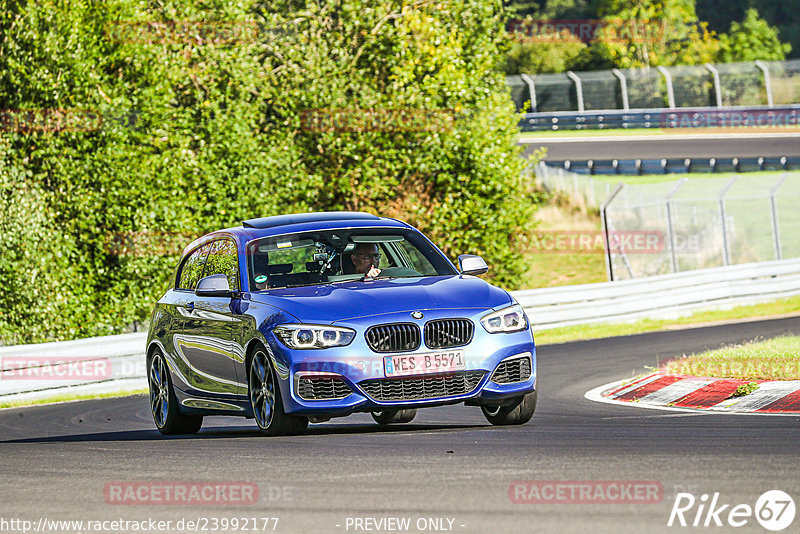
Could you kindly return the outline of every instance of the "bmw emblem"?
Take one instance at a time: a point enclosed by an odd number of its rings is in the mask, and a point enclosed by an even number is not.
[[[411,313],[412,318],[417,319],[421,319],[425,316],[424,315],[423,313],[419,311],[416,311]]]

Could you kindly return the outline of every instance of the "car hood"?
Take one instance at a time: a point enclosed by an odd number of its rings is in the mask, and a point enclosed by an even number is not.
[[[321,323],[325,324],[362,317],[409,311],[440,309],[493,308],[512,303],[507,292],[476,277],[457,275],[416,278],[379,279],[365,282],[359,281],[313,286],[269,290],[251,294],[251,300],[281,309],[305,323]]]

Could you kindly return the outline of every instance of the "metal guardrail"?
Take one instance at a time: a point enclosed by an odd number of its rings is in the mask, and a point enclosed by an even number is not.
[[[647,318],[672,318],[692,311],[752,304],[800,294],[800,258],[760,263],[722,267],[613,282],[517,291],[512,294],[526,311],[536,331],[565,326],[595,323],[632,321]]]
[[[668,318],[696,310],[750,304],[800,294],[800,258],[754,264],[716,268],[623,281],[517,291],[511,293],[525,309],[536,331],[571,325],[627,321],[645,318]],[[67,360],[77,358],[110,359],[113,370],[106,380],[9,380],[0,375],[0,402],[45,398],[52,395],[102,391],[109,392],[146,388],[144,357],[146,334],[138,333],[53,343],[0,347],[0,367],[7,376],[13,367],[6,364],[9,359],[55,357]]]
[[[795,128],[800,126],[800,105],[793,104],[773,107],[760,106],[720,108],[714,107],[701,107],[674,109],[660,108],[625,110],[568,111],[525,113],[519,124],[522,132],[556,131],[565,130],[634,129],[660,128],[667,129],[706,128]]]
[[[67,394],[71,395],[84,393],[91,394],[141,389],[147,387],[144,354],[147,333],[133,333],[120,335],[56,342],[0,347],[0,402],[28,401]]]

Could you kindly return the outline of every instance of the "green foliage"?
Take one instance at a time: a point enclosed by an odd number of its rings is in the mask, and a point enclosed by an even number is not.
[[[751,394],[757,390],[758,390],[759,386],[758,382],[748,382],[750,383],[738,385],[736,391],[730,397],[740,397],[745,396]]]
[[[37,124],[5,126],[0,181],[3,203],[0,278],[7,290],[1,309],[0,332],[6,340],[33,341],[113,333],[144,319],[172,275],[179,251],[196,236],[252,217],[313,210],[356,209],[400,217],[420,227],[451,256],[467,252],[485,255],[495,282],[514,288],[526,268],[522,250],[537,199],[527,190],[516,140],[517,121],[497,64],[504,46],[502,10],[491,0],[417,0],[236,2],[175,0],[155,3],[138,0],[42,0],[38,2],[0,0],[0,109],[40,110]],[[309,127],[309,110],[314,117],[335,111],[350,127]],[[75,122],[68,130],[53,122],[52,110],[89,110]],[[216,39],[206,31],[215,24],[244,30],[247,38]],[[414,119],[395,126],[371,126],[362,119],[369,111],[380,125],[399,114]],[[169,21],[189,21],[182,32]]]
[[[566,29],[559,34],[543,39],[521,37],[514,40],[506,56],[503,71],[508,75],[521,74],[533,74],[562,72],[573,69],[575,63],[588,46]]]
[[[514,17],[525,16],[530,16],[537,19],[544,19],[551,20],[556,19],[563,20],[590,19],[596,11],[596,5],[599,0],[514,0],[507,2],[509,10]]]
[[[720,49],[717,57],[717,61],[726,63],[731,62],[762,60],[770,60],[777,61],[784,60],[791,50],[792,46],[781,42],[777,30],[769,25],[764,19],[760,18],[757,9],[748,9],[742,22],[732,22],[729,33],[720,36]]]
[[[704,22],[698,25],[694,0],[638,0],[634,2],[623,0],[602,0],[599,7],[599,13],[607,24],[599,33],[598,37],[591,47],[595,57],[608,59],[620,68],[637,68],[641,67],[702,64],[711,61],[718,48],[718,43],[713,33],[708,31]]]
[[[564,70],[591,70],[615,67],[646,66],[696,65],[710,61],[715,62],[748,61],[752,59],[782,59],[786,57],[800,57],[800,11],[795,0],[641,0],[511,0],[506,3],[514,18],[526,16],[536,19],[574,19],[589,20],[603,18],[609,27],[601,33],[601,38],[568,63]],[[524,57],[520,50],[512,49],[513,54],[509,61],[512,66],[519,62],[518,56]],[[734,28],[737,32],[726,37],[721,33]],[[762,15],[763,19],[749,12],[754,9]],[[780,41],[790,41],[792,48],[788,48]]]
[[[719,33],[728,31],[733,22],[745,20],[747,9],[755,9],[768,24],[777,29],[781,40],[788,43],[793,47],[788,58],[795,58],[800,57],[800,7],[797,0],[727,0],[723,2],[716,0],[697,0],[697,12],[701,20],[708,21],[710,28]]]

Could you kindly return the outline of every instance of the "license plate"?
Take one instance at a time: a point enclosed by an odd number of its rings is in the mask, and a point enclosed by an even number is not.
[[[405,376],[419,374],[426,374],[465,370],[465,362],[463,350],[454,350],[442,352],[419,354],[396,355],[384,357],[385,375],[387,377]]]

